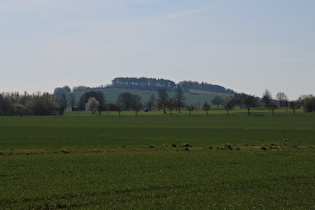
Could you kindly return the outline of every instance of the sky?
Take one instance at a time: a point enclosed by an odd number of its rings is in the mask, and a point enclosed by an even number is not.
[[[315,0],[296,1],[290,0],[266,0],[262,1],[238,0],[107,0],[0,0],[0,92],[53,92],[55,88],[67,85],[71,87],[82,85],[93,87],[109,84],[116,77],[145,77],[169,79],[176,82],[189,80],[220,85],[238,92],[243,92],[261,97],[266,88],[275,96],[279,92],[285,92],[291,101],[303,94],[315,94]]]

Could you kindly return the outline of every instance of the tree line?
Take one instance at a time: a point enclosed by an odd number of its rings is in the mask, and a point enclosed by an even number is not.
[[[4,93],[0,94],[0,115],[21,115],[19,116],[28,115],[55,115],[59,114],[62,115],[67,105],[63,99],[51,94],[47,93],[38,93],[30,95],[25,92],[25,93],[21,95],[16,92],[14,93]]]
[[[178,85],[182,87],[185,92],[189,92],[189,89],[195,89],[208,91],[222,93],[231,94],[235,94],[236,92],[230,89],[226,89],[225,87],[219,85],[215,85],[204,82],[198,83],[200,82],[192,81],[183,81],[178,83]]]
[[[94,106],[91,113],[95,113],[98,109],[99,114],[103,111],[118,111],[119,113],[124,110],[134,110],[136,114],[142,109],[146,111],[156,110],[162,110],[165,115],[168,111],[171,116],[175,110],[180,114],[182,109],[188,110],[190,114],[197,108],[201,108],[196,104],[191,104],[189,105],[185,104],[185,99],[184,92],[181,86],[176,86],[174,97],[170,97],[167,90],[163,88],[158,89],[157,94],[157,98],[152,94],[148,102],[143,103],[140,96],[128,92],[122,93],[117,97],[116,103],[105,103],[105,100],[101,92],[90,91],[81,96],[79,106],[80,110],[89,110],[86,105],[87,105],[88,99],[92,98],[98,102],[99,102],[99,106]],[[305,112],[310,112],[315,111],[315,97],[312,95],[303,95],[294,101],[289,101],[287,95],[282,92],[276,94],[275,98],[273,98],[270,92],[266,90],[261,98],[243,93],[237,93],[224,97],[216,94],[210,102],[206,101],[203,104],[199,103],[207,116],[212,104],[216,108],[223,108],[229,116],[229,111],[237,107],[241,109],[246,108],[248,115],[251,115],[251,108],[264,106],[271,111],[273,116],[275,110],[279,107],[285,107],[287,111],[289,107],[293,112],[294,116],[297,109],[303,107]]]
[[[273,116],[275,110],[279,107],[285,107],[287,111],[291,109],[294,115],[297,109],[303,107],[304,111],[309,112],[315,111],[315,97],[312,95],[302,95],[296,100],[290,101],[285,93],[279,92],[273,98],[271,93],[266,89],[261,98],[243,93],[237,93],[224,97],[220,95],[215,95],[212,100],[197,104],[186,104],[184,93],[182,86],[177,85],[173,97],[169,97],[169,91],[165,88],[159,88],[157,91],[157,99],[153,93],[147,102],[142,102],[141,96],[127,92],[119,94],[115,103],[106,103],[106,99],[103,92],[91,90],[85,92],[78,100],[68,86],[61,87],[55,89],[54,94],[44,93],[38,93],[30,95],[25,92],[24,94],[14,93],[4,93],[0,94],[0,115],[62,115],[68,107],[73,111],[91,111],[92,114],[98,113],[100,116],[103,111],[117,111],[120,115],[123,110],[134,110],[136,116],[140,110],[148,111],[157,110],[162,110],[164,114],[168,113],[171,115],[176,111],[180,114],[182,109],[188,110],[191,115],[194,110],[202,108],[207,116],[211,108],[220,108],[226,110],[227,115],[230,113],[228,112],[236,107],[247,109],[248,116],[251,114],[251,108],[264,106],[271,111]]]

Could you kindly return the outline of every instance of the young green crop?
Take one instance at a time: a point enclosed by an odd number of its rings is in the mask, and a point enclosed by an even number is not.
[[[0,126],[0,150],[6,149],[45,148],[70,148],[117,147],[125,146],[130,147],[145,147],[151,145],[159,146],[176,144],[177,145],[187,142],[195,146],[219,146],[226,143],[235,144],[241,146],[245,144],[250,145],[261,146],[266,144],[277,143],[281,142],[286,139],[290,142],[302,145],[314,144],[315,140],[315,123],[314,116],[310,115],[300,116],[235,116],[218,115],[214,116],[185,116],[167,117],[155,116],[129,117],[125,116],[121,117],[109,117],[105,116],[99,117],[75,116],[21,117],[1,117]]]
[[[160,209],[247,209],[251,208],[274,209],[311,209],[315,207],[314,192],[315,170],[314,159],[315,126],[314,115],[248,116],[241,114],[227,116],[218,114],[209,116],[145,116],[137,117],[127,116],[117,117],[104,115],[100,117],[83,113],[76,115],[37,117],[0,117],[0,209],[41,209],[66,208],[107,209],[111,208],[122,209]],[[194,147],[179,147],[185,143]]]
[[[280,209],[309,209],[314,208],[314,178],[315,170],[313,162],[314,152],[308,149],[293,149],[282,151],[242,150],[238,151],[204,150],[192,150],[186,151],[182,149],[165,150],[131,149],[126,148],[102,151],[84,150],[63,151],[59,150],[33,153],[12,151],[12,155],[0,155],[1,166],[0,173],[0,208],[6,209],[73,208],[119,208],[141,208],[150,209],[155,208],[178,209],[235,208],[242,209],[247,208]]]

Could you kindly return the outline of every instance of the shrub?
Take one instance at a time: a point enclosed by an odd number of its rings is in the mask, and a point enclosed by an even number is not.
[[[312,112],[315,111],[315,97],[310,97],[312,98],[308,98],[304,100],[304,111],[308,112]]]
[[[224,147],[226,149],[233,150],[232,146],[229,144],[225,144]]]
[[[180,146],[183,147],[193,147],[193,146],[187,143],[184,143]]]

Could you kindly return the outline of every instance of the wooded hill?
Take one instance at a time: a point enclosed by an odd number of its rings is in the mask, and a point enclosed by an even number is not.
[[[207,100],[209,103],[215,95],[221,95],[223,96],[235,94],[236,92],[232,90],[219,85],[215,85],[203,82],[202,83],[190,81],[182,81],[177,84],[173,81],[165,79],[146,78],[144,77],[139,78],[121,77],[113,79],[110,85],[96,87],[92,88],[83,86],[78,86],[73,88],[73,91],[78,99],[84,92],[91,90],[95,90],[103,92],[107,102],[111,102],[112,103],[116,102],[118,95],[124,92],[129,92],[141,96],[142,101],[144,102],[148,101],[151,94],[155,95],[157,98],[157,93],[158,89],[163,88],[168,91],[170,98],[175,94],[175,90],[177,86],[181,86],[184,92],[186,104],[191,104],[202,103]]]
[[[87,87],[83,86],[78,86],[73,88],[73,92],[81,91],[85,91],[93,89],[134,89],[139,90],[156,91],[161,88],[171,92],[175,91],[177,86],[181,86],[184,92],[189,93],[191,89],[212,92],[227,94],[235,94],[236,92],[232,90],[219,85],[216,85],[204,82],[201,83],[193,81],[182,81],[177,84],[173,81],[165,79],[148,78],[144,77],[139,78],[131,77],[117,77],[111,81],[111,84],[104,86],[104,85],[94,88]]]

